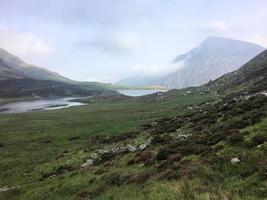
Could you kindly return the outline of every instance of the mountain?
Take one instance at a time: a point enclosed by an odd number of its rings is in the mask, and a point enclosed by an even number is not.
[[[211,82],[206,85],[207,86],[212,90],[214,90],[218,92],[219,93],[230,94],[228,93],[242,94],[246,93],[251,94],[267,91],[267,50],[266,50],[254,58],[249,62],[237,70],[233,72],[226,74],[223,76]]]
[[[225,74],[233,71],[237,69],[257,55],[263,51],[265,51],[263,47],[247,42],[236,40],[218,37],[209,37],[197,47],[185,54],[177,56],[174,60],[173,63],[183,67],[178,70],[174,72],[156,79],[154,82],[151,82],[151,78],[148,79],[144,78],[142,80],[135,78],[136,82],[132,79],[125,79],[119,83],[122,84],[129,84],[129,81],[133,85],[140,85],[140,83],[146,85],[159,85],[164,86],[170,88],[184,88],[194,86],[198,86],[204,84],[221,76]]]
[[[17,57],[0,48],[0,80],[17,79],[29,79],[46,80],[50,80],[66,82],[71,82],[71,80],[59,75],[59,74],[50,71],[33,65],[27,64]]]
[[[54,97],[77,96],[89,96],[98,94],[102,94],[117,93],[110,89],[104,84],[95,83],[91,82],[77,82],[64,77],[54,72],[32,65],[27,64],[17,57],[13,55],[2,49],[0,49],[0,98],[11,98],[32,97],[30,98],[39,97]]]

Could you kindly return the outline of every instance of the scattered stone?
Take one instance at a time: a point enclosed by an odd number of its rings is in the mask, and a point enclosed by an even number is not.
[[[15,189],[15,187],[10,187],[6,186],[1,188],[0,187],[0,192],[5,192]]]
[[[141,151],[142,151],[148,147],[148,144],[146,143],[142,144],[141,144],[138,149]]]
[[[122,147],[116,146],[118,147],[112,147],[110,151],[113,153],[122,153],[126,151],[127,149],[127,147]]]
[[[176,137],[176,139],[182,139],[186,140],[188,137],[192,135],[193,134],[178,134]]]
[[[143,144],[139,145],[138,149],[141,151],[142,151],[147,148],[147,147],[151,145],[152,137],[151,137]]]
[[[108,150],[101,149],[97,149],[99,150],[96,150],[98,154],[110,153],[109,152]],[[96,154],[96,153],[95,152],[95,154]]]
[[[94,163],[92,159],[88,159],[86,162],[81,165],[81,169],[86,169],[90,167],[92,164],[93,166],[93,162]]]
[[[158,125],[158,122],[153,122],[152,121],[151,126],[155,126]]]
[[[132,152],[136,151],[136,147],[133,146],[129,144],[127,146],[127,150],[131,152]]]
[[[231,159],[231,163],[234,165],[238,163],[240,163],[240,159],[237,157],[235,157]]]

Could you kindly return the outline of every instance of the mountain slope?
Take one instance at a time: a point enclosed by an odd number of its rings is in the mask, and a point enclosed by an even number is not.
[[[133,79],[125,79],[119,82],[121,84],[132,85],[159,85],[170,88],[184,88],[194,86],[199,86],[217,78],[225,74],[233,71],[237,69],[264,50],[264,48],[260,46],[247,42],[236,40],[224,38],[216,37],[210,37],[197,47],[185,54],[179,56],[175,58],[174,62],[183,67],[176,71],[170,74],[160,77],[156,77],[154,81],[151,77],[141,77]]]
[[[267,90],[267,50],[266,50],[260,54],[251,60],[251,61],[244,65],[239,69],[233,72],[227,74],[208,84],[206,85],[213,90],[215,90],[219,93],[253,93],[265,91]]]
[[[254,44],[242,41],[216,37],[211,37],[207,39],[199,46],[186,54],[177,57],[174,62],[184,62],[184,68],[173,73],[163,78],[160,82],[161,85],[167,86],[170,88],[182,88],[192,86],[198,86],[206,83],[210,80],[213,80],[227,73],[234,71],[264,50],[264,48]]]
[[[91,82],[77,82],[64,77],[58,74],[42,68],[32,65],[27,64],[17,57],[13,55],[2,49],[0,49],[0,98],[9,98],[28,97],[32,98],[37,97],[52,97],[75,96],[89,96],[97,94],[102,94],[117,93],[106,87],[108,85]]]
[[[61,76],[58,74],[42,68],[32,65],[27,64],[17,57],[0,48],[0,80],[17,79],[29,78],[31,79],[50,80],[66,82],[71,82],[71,80]]]

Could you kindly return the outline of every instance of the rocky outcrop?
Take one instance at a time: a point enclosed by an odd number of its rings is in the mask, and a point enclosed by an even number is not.
[[[123,153],[129,153],[138,151],[142,151],[149,147],[151,144],[152,139],[151,137],[143,143],[139,145],[138,144],[136,148],[134,145],[128,144],[125,146],[115,146],[108,149],[99,149],[92,153],[89,159],[88,159],[80,166],[80,170],[82,171],[86,170],[93,165],[97,163],[99,163],[107,159],[107,155],[110,159],[111,158],[116,155]]]

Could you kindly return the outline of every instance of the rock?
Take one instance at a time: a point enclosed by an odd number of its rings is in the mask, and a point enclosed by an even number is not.
[[[97,153],[93,153],[91,156],[92,160],[93,158],[94,160],[99,158],[99,155]]]
[[[127,149],[127,147],[112,147],[111,150],[111,152],[116,153],[121,153],[126,151]]]
[[[15,187],[10,187],[6,186],[1,188],[0,187],[0,192],[5,192],[15,189]]]
[[[238,163],[240,163],[240,159],[237,157],[235,157],[231,159],[231,163],[234,165]]]
[[[93,166],[93,162],[94,163],[92,159],[88,159],[86,162],[81,165],[81,169],[86,169],[90,167],[92,164]]]
[[[155,126],[158,125],[158,122],[153,122],[152,121],[151,126]]]
[[[141,151],[142,151],[148,147],[148,144],[146,143],[142,144],[141,144],[138,149]]]
[[[104,154],[110,152],[107,150],[103,150],[99,149],[96,151],[100,154]]]
[[[185,139],[183,140],[188,139],[186,138],[190,136],[193,134],[178,134],[176,137],[176,139]]]
[[[132,146],[133,145],[128,144],[126,148],[127,148],[128,151],[132,152],[136,151],[136,147]]]
[[[141,151],[143,151],[145,149],[151,144],[152,138],[151,137],[143,144],[139,145],[138,149]]]

